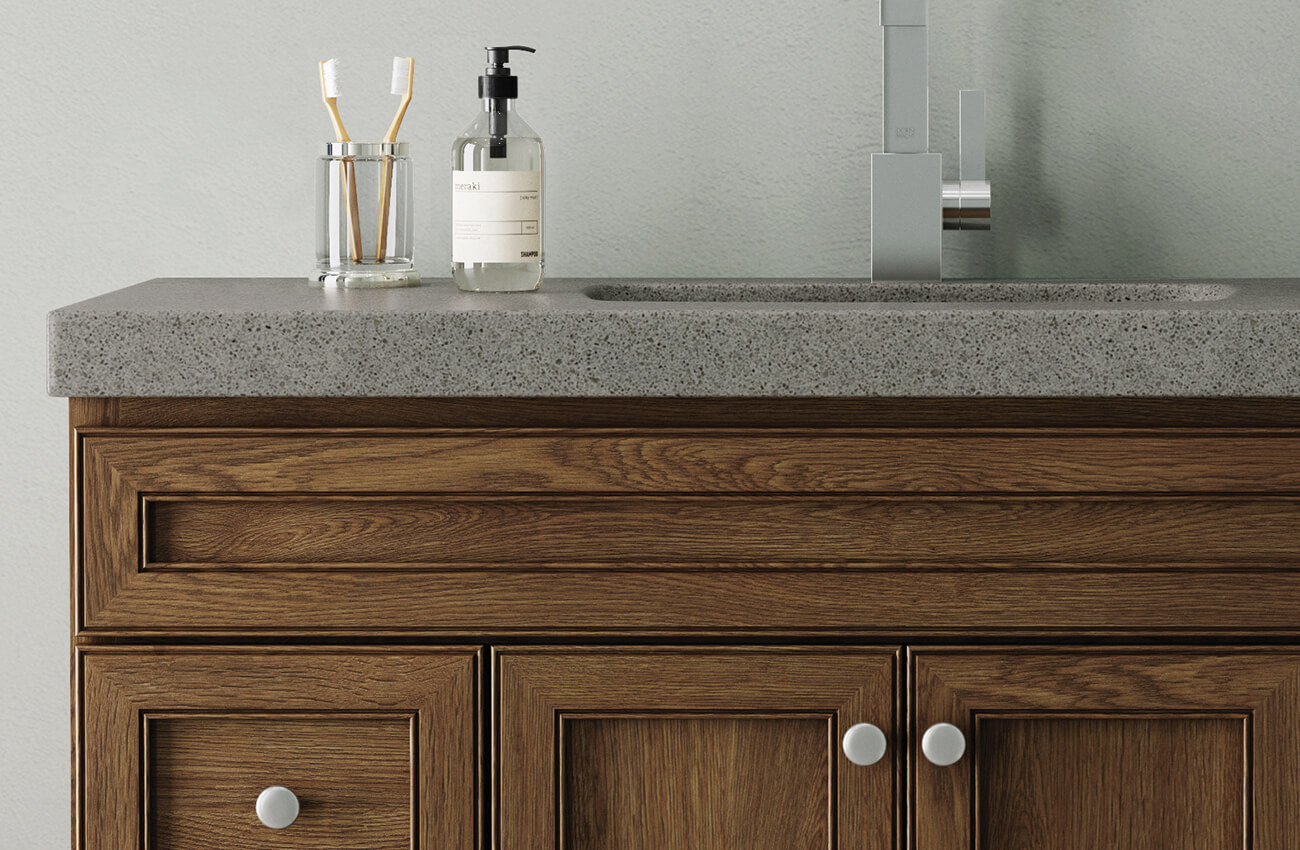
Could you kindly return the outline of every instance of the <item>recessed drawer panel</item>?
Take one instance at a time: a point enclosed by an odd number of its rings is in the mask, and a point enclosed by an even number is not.
[[[732,632],[832,630],[838,633],[930,633],[958,623],[966,630],[1285,631],[1300,615],[1300,440],[1286,432],[1035,432],[724,431],[262,432],[228,431],[167,433],[98,428],[81,435],[77,629],[102,634],[387,634]]]
[[[402,712],[375,715],[241,714],[190,715],[162,713],[144,715],[146,846],[176,850],[237,846],[243,848],[356,846],[410,850],[415,802],[411,755],[416,736],[412,717]],[[289,826],[270,828],[258,817],[256,804],[263,793],[277,794],[300,807],[296,817]]]
[[[1089,564],[1273,563],[1294,558],[1300,531],[1300,499],[1213,500],[1191,497],[937,497],[672,495],[583,497],[541,494],[515,497],[191,497],[145,498],[145,570],[290,566],[411,568],[606,565],[678,563],[691,566],[845,564],[943,565],[967,562]]]
[[[79,847],[89,850],[240,848],[474,848],[476,829],[477,650],[404,648],[398,650],[85,648],[78,651]]]

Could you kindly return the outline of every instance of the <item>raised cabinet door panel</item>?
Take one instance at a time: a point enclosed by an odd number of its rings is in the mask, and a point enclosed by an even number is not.
[[[1246,790],[1247,717],[1229,714],[1204,716],[1064,717],[990,717],[979,720],[974,738],[979,742],[977,775],[977,846],[989,848],[1241,848],[1247,835]]]
[[[911,847],[922,850],[1280,850],[1300,846],[1300,823],[1294,818],[1297,783],[1300,776],[1300,654],[1288,651],[1193,649],[1148,647],[1131,649],[1028,649],[914,650],[910,652],[912,765]],[[954,763],[943,767],[932,762],[920,745],[927,730],[939,723],[955,724],[965,736],[966,752]]]
[[[478,652],[474,649],[325,649],[104,647],[78,650],[78,850],[199,850],[362,847],[378,850],[478,850],[477,758]],[[299,808],[289,825],[271,829],[258,814],[259,795],[272,786],[286,787]]]
[[[496,807],[494,818],[497,850],[883,850],[895,847],[898,775],[898,652],[892,649],[628,648],[502,648],[495,653],[496,698],[494,732]],[[849,763],[839,744],[844,731],[856,723],[873,723],[886,734],[885,758],[867,767]]]

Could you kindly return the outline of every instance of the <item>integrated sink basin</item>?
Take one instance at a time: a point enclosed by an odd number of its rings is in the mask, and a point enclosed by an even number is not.
[[[1236,288],[1229,284],[1209,282],[1106,282],[1041,281],[881,282],[845,280],[803,281],[700,281],[666,280],[658,281],[631,281],[591,285],[583,293],[593,300],[613,302],[676,302],[699,303],[738,302],[771,304],[796,303],[1151,303],[1218,301],[1233,295]]]

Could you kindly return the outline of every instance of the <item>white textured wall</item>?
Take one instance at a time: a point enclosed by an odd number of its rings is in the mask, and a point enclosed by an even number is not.
[[[447,146],[476,110],[475,82],[487,43],[530,43],[540,50],[514,64],[523,77],[520,109],[548,143],[548,273],[564,276],[861,276],[868,266],[868,154],[878,148],[880,31],[874,0],[749,0],[633,2],[626,0],[499,0],[481,7],[446,0],[288,3],[263,0],[6,3],[0,18],[0,238],[3,274],[4,535],[0,558],[0,704],[0,845],[26,848],[65,847],[68,826],[66,405],[44,397],[44,313],[50,308],[157,275],[304,275],[312,263],[310,160],[330,129],[318,92],[315,62],[334,55],[345,63],[343,115],[355,138],[381,135],[396,104],[387,92],[389,59],[397,51],[417,58],[416,95],[404,127],[417,161],[417,265],[427,275],[444,275],[449,258]],[[947,276],[1060,277],[1300,276],[1300,4],[1290,0],[1225,3],[1220,0],[931,0],[932,148],[955,155],[957,89],[981,86],[989,91],[990,167],[997,205],[995,233],[947,235]]]

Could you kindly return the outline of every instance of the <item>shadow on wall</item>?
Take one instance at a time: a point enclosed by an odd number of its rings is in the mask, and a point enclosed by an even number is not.
[[[1011,278],[1069,275],[1107,277],[1171,277],[1179,271],[1177,240],[1168,237],[1170,207],[1197,202],[1170,176],[1161,156],[1162,136],[1170,131],[1152,120],[1147,107],[1151,98],[1159,96],[1145,76],[1154,58],[1137,44],[1163,25],[1143,10],[1117,0],[1090,4],[1001,0],[993,17],[992,32],[1010,36],[992,62],[1007,64],[991,75],[1012,88],[1003,101],[1011,106],[998,140],[990,141],[991,170],[996,194],[991,274]]]

